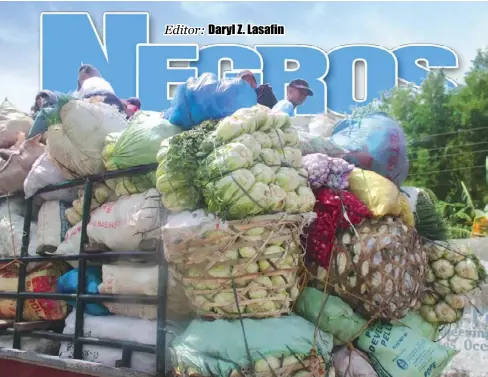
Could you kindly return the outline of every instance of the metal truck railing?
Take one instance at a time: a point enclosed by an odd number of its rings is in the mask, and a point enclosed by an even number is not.
[[[32,197],[26,200],[26,209],[20,257],[0,258],[0,263],[8,263],[14,261],[20,261],[17,293],[13,292],[0,292],[0,299],[16,299],[16,317],[13,326],[13,348],[20,350],[21,337],[25,336],[72,342],[74,347],[73,358],[81,361],[83,345],[95,345],[122,349],[122,357],[116,366],[130,368],[130,363],[132,352],[144,352],[156,355],[156,368],[157,376],[165,376],[166,322],[166,297],[168,282],[167,273],[168,267],[165,261],[162,240],[158,242],[154,251],[140,251],[120,252],[114,251],[93,253],[84,251],[88,243],[87,226],[89,222],[93,188],[93,184],[105,181],[109,179],[145,173],[156,170],[158,164],[151,164],[127,169],[99,174],[63,182],[58,184],[48,186],[40,190]],[[78,255],[50,255],[28,256],[28,250],[30,235],[30,226],[32,221],[34,197],[39,194],[84,185],[83,209],[80,250]],[[85,303],[90,302],[95,303],[114,302],[148,304],[157,305],[157,324],[156,345],[152,345],[102,338],[84,337],[83,332]],[[158,286],[158,292],[157,297],[141,295],[106,294],[89,294],[85,292],[86,261],[117,260],[129,259],[135,257],[147,261],[156,261],[159,267]],[[46,262],[63,261],[78,261],[79,265],[77,293],[73,294],[25,292],[26,268],[29,262]],[[23,322],[24,299],[71,300],[76,300],[76,308],[75,330],[73,335],[64,334],[38,329],[43,326],[36,326],[36,322]],[[2,329],[0,335],[10,334],[12,329]]]

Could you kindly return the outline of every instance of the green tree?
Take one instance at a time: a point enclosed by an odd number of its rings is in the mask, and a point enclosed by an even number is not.
[[[431,188],[439,199],[444,200],[452,196],[456,189],[452,182],[459,182],[459,173],[456,169],[457,165],[452,158],[453,151],[459,143],[459,136],[456,132],[457,126],[451,104],[451,93],[446,90],[444,73],[439,71],[431,74],[424,80],[420,90],[412,86],[396,88],[383,98],[384,110],[399,121],[403,128],[407,138],[410,164],[409,177],[406,185]]]

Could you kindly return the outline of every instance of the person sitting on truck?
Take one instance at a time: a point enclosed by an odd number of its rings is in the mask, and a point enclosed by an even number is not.
[[[257,101],[258,103],[271,109],[278,102],[276,98],[270,85],[268,84],[264,84],[257,87],[257,81],[254,74],[250,71],[246,70],[240,72],[237,77],[248,83],[252,88],[256,90],[257,96]]]
[[[284,112],[288,114],[289,116],[293,116],[295,111],[296,107],[300,106],[305,101],[308,96],[313,96],[313,91],[309,87],[308,82],[302,79],[296,79],[291,81],[287,88],[287,94],[286,99],[279,101],[273,108],[273,110]]]
[[[82,98],[101,97],[102,101],[103,102],[110,105],[115,105],[121,113],[126,114],[126,108],[120,99],[116,95],[111,85],[104,79],[96,68],[88,64],[84,64],[78,69],[77,91],[71,94],[76,98]],[[47,106],[46,104],[35,116],[34,123],[29,132],[26,138],[31,138],[39,134],[42,134],[47,131],[48,125],[48,120],[49,116],[58,110],[58,101]]]
[[[131,118],[136,112],[140,110],[141,106],[141,101],[136,97],[132,97],[128,99],[124,101],[123,101],[126,108],[126,110],[127,118]]]
[[[122,101],[115,94],[115,92],[110,84],[104,79],[99,71],[93,66],[89,64],[84,64],[79,68],[78,77],[78,88],[75,94],[78,98],[102,97],[104,103],[116,106],[120,112],[125,113],[126,109]]]
[[[47,90],[42,90],[36,95],[34,104],[31,108],[31,114],[32,119],[35,119],[40,110],[45,107],[49,107],[54,105],[58,102],[58,98],[57,94],[51,91]]]

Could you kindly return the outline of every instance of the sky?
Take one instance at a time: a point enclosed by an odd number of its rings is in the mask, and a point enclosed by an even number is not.
[[[41,11],[85,11],[90,13],[98,30],[102,31],[102,19],[104,11],[146,11],[150,13],[151,30],[150,41],[154,43],[196,43],[203,45],[216,43],[267,44],[305,44],[317,46],[326,51],[341,45],[360,43],[375,44],[388,48],[411,43],[431,43],[444,45],[451,48],[458,54],[460,66],[458,70],[449,72],[449,76],[460,81],[476,54],[476,50],[487,46],[488,24],[488,2],[282,2],[144,2],[0,2],[0,100],[6,97],[25,112],[29,109],[39,88],[39,18]],[[164,25],[180,23],[200,26],[209,23],[248,23],[261,24],[279,23],[286,26],[286,36],[254,36],[216,37],[208,36],[188,37],[182,36],[174,37],[163,36]]]

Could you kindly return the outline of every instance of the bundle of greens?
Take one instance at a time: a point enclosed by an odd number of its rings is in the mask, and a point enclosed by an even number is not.
[[[169,138],[162,141],[159,152],[157,154],[157,161],[159,164],[156,174],[156,187],[162,195],[162,201],[165,207],[173,212],[177,212],[185,210],[193,210],[199,208],[202,202],[202,196],[199,190],[195,186],[195,176],[199,165],[199,161],[204,157],[200,149],[205,139],[209,133],[215,130],[217,122],[213,120],[209,120],[190,130]]]
[[[278,212],[299,213],[311,211],[315,203],[315,198],[308,184],[308,174],[302,167],[302,155],[298,145],[298,133],[291,125],[289,116],[284,113],[271,111],[265,107],[259,105],[252,108],[240,110],[220,122],[215,131],[208,135],[200,150],[206,155],[199,165],[196,177],[196,185],[203,195],[208,211],[227,219],[242,219],[247,217]]]

